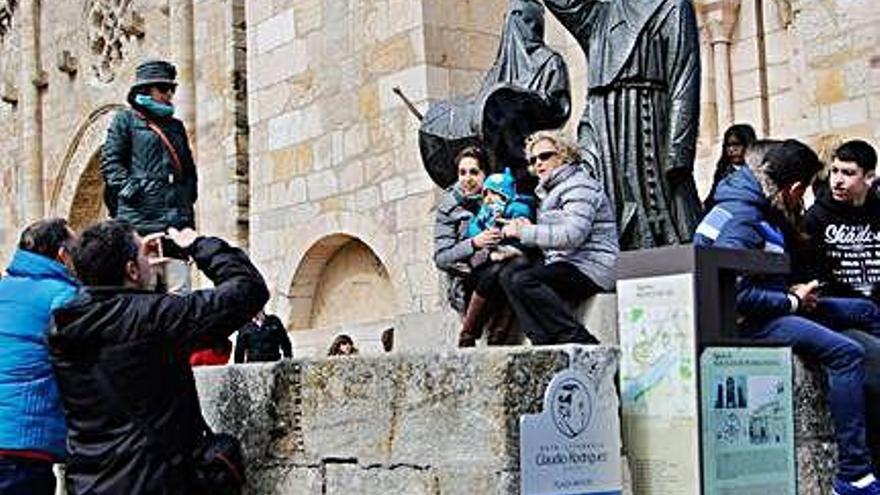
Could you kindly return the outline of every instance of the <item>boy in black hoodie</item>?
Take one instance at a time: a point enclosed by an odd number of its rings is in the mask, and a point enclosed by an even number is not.
[[[872,185],[878,156],[870,144],[860,140],[853,140],[843,144],[835,151],[829,177],[828,187],[818,191],[816,201],[806,214],[805,227],[810,239],[810,266],[801,270],[822,283],[821,296],[817,305],[817,317],[838,328],[845,328],[844,334],[860,343],[866,349],[864,359],[866,399],[867,440],[876,467],[880,467],[880,425],[876,418],[880,418],[880,342],[875,331],[880,324],[880,248],[880,198]]]
[[[843,144],[835,152],[830,172],[828,188],[821,189],[815,203],[808,211],[806,217],[806,230],[816,257],[814,261],[815,277],[825,284],[823,294],[831,296],[869,298],[880,302],[880,199],[871,187],[874,178],[877,159],[876,151],[866,141],[854,140]]]

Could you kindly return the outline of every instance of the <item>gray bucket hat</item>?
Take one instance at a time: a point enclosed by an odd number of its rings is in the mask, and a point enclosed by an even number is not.
[[[167,84],[177,86],[176,77],[177,71],[174,65],[169,62],[162,60],[147,60],[136,67],[136,79],[131,88],[132,90],[142,87],[161,84]]]

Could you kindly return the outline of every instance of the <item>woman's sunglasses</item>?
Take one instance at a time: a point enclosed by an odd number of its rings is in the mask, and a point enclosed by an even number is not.
[[[544,162],[558,155],[558,151],[547,151],[540,153],[529,158],[529,165],[536,165],[539,161]]]

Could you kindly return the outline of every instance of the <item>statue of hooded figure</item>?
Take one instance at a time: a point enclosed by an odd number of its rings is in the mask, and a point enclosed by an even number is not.
[[[443,188],[456,181],[456,165],[453,161],[458,151],[469,145],[481,144],[488,148],[493,161],[492,168],[496,171],[509,167],[518,181],[527,176],[527,162],[524,155],[524,141],[527,136],[536,131],[562,127],[570,116],[571,105],[568,72],[562,56],[544,44],[544,7],[535,0],[512,0],[507,15],[496,59],[476,95],[433,103],[425,116],[420,132],[420,147],[425,168],[434,181]]]
[[[543,0],[547,8],[578,41],[587,57],[587,98],[578,133],[580,150],[590,172],[602,183],[617,211],[621,248],[627,250],[656,247],[690,242],[702,212],[693,177],[693,166],[699,122],[700,67],[698,33],[692,0]]]

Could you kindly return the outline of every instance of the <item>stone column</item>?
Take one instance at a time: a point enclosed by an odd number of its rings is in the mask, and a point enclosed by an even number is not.
[[[195,73],[194,21],[194,13],[193,0],[169,0],[170,14],[170,25],[171,57],[178,70],[178,85],[174,100],[178,118],[183,121],[186,128],[194,160],[198,164],[196,116]],[[202,217],[200,205],[197,201],[195,206],[196,226],[200,226]],[[196,287],[202,286],[197,282]]]
[[[714,68],[714,85],[717,109],[717,124],[719,128],[730,126],[734,123],[735,116],[733,107],[732,74],[730,62],[731,52],[731,41],[734,29],[739,13],[741,0],[718,0],[702,4],[702,10],[705,16],[705,27],[707,31],[712,49],[712,57]]]
[[[700,53],[702,66],[701,77],[701,111],[700,118],[701,126],[700,141],[711,146],[718,137],[718,116],[715,86],[715,69],[713,49],[710,41],[711,37],[709,28],[705,24],[700,27]]]
[[[19,202],[20,208],[19,220],[25,225],[43,218],[44,212],[44,187],[42,133],[42,91],[46,84],[46,76],[42,69],[40,51],[40,22],[41,0],[22,0],[18,11],[21,42],[20,48],[21,66],[19,76],[19,101],[22,149],[20,168],[21,173]]]
[[[174,100],[178,116],[183,122],[187,129],[193,153],[196,153],[195,137],[196,125],[195,70],[194,61],[194,33],[193,0],[170,0],[170,36],[172,61],[178,69],[178,86]]]

